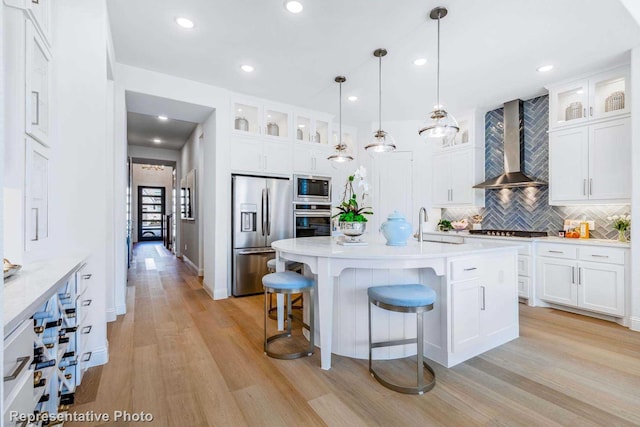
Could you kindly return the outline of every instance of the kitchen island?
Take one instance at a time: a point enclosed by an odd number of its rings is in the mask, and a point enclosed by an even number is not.
[[[322,369],[331,369],[331,352],[344,356],[364,359],[368,357],[368,305],[367,288],[376,285],[420,283],[431,286],[438,295],[433,310],[424,314],[424,356],[448,368],[516,338],[519,334],[517,284],[517,247],[491,243],[455,244],[409,241],[406,246],[386,246],[384,241],[368,236],[366,246],[341,246],[331,237],[316,237],[280,240],[271,245],[276,251],[277,271],[284,271],[287,260],[305,263],[305,274],[315,276],[317,283],[316,302],[316,342],[320,344]],[[415,318],[411,315],[392,313],[372,306],[373,340],[412,338],[416,332]],[[377,359],[393,359],[415,354],[415,344],[375,350],[373,357]]]

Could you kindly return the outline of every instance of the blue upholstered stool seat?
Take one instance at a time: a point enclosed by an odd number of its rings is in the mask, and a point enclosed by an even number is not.
[[[276,259],[274,258],[267,261],[267,268],[274,271],[276,270]]]
[[[408,284],[404,285],[378,286],[368,288],[368,296],[373,299],[385,304],[401,307],[414,307],[430,305],[434,303],[436,299],[436,294],[434,290],[427,286],[419,284]]]
[[[404,284],[400,285],[375,286],[367,289],[369,303],[368,307],[369,327],[369,371],[377,381],[386,387],[398,392],[410,394],[422,394],[432,389],[435,385],[435,372],[424,359],[423,313],[433,310],[436,294],[434,290],[428,286],[419,284]],[[417,365],[417,380],[415,385],[399,384],[388,377],[380,374],[374,368],[372,360],[372,349],[417,343],[417,353],[416,357]],[[382,309],[403,313],[416,313],[417,338],[408,338],[374,342],[372,338],[372,323],[371,308],[372,304]],[[425,381],[424,373],[425,369],[430,375],[429,383]]]
[[[292,289],[304,289],[312,287],[314,283],[313,280],[295,272],[287,271],[272,273],[263,276],[262,280],[263,286],[275,289],[291,290]]]

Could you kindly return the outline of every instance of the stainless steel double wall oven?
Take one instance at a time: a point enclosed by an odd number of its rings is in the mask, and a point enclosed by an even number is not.
[[[331,235],[331,177],[303,175],[294,175],[293,185],[294,189],[293,196],[293,235],[297,238],[302,237],[327,236]]]

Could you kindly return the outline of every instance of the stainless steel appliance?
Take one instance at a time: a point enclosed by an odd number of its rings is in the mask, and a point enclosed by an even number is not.
[[[514,230],[513,230],[469,230],[469,233],[473,235],[483,235],[501,237],[524,237],[528,238],[539,237],[545,237],[548,235],[547,232],[541,231]]]
[[[331,236],[331,205],[326,203],[318,204],[310,204],[294,203],[293,218],[293,233],[296,238],[304,237],[327,236]]]
[[[331,178],[329,177],[305,175],[294,175],[294,202],[323,203],[331,204]]]
[[[234,175],[232,181],[232,248],[233,252],[232,265],[232,292],[233,296],[251,295],[263,292],[261,278],[268,273],[266,264],[269,259],[274,258],[275,251],[271,248],[271,242],[292,237],[292,219],[290,212],[292,201],[291,181],[286,178],[274,178]]]

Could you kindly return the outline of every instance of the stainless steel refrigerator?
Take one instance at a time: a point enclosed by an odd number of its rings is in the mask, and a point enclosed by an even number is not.
[[[232,294],[236,296],[250,295],[263,292],[261,278],[268,273],[266,265],[267,261],[275,257],[275,252],[271,247],[271,243],[277,240],[291,238],[293,229],[292,218],[292,190],[290,180],[285,178],[255,177],[251,176],[232,175],[232,182]]]

